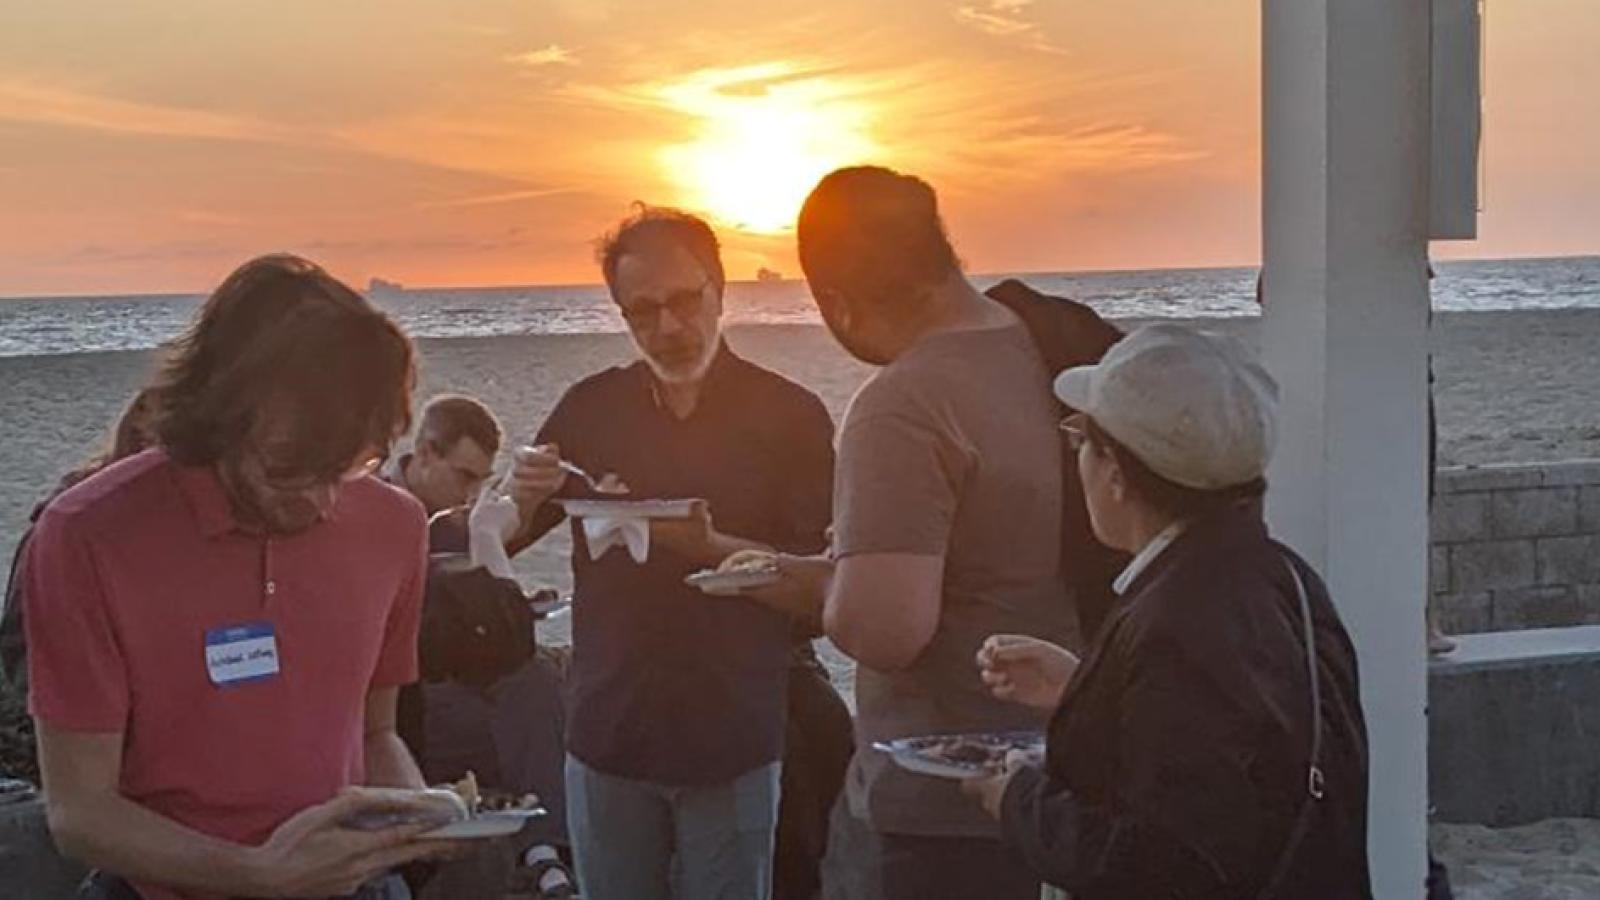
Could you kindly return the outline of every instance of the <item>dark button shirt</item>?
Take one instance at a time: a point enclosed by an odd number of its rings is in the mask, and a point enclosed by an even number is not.
[[[587,765],[613,775],[672,785],[716,784],[780,759],[792,629],[787,617],[747,599],[709,597],[683,583],[698,566],[657,546],[641,566],[619,547],[592,561],[581,530],[574,521],[574,655],[570,677],[569,750]],[[615,472],[627,483],[633,498],[696,498],[708,501],[718,531],[797,553],[820,552],[831,517],[832,423],[820,400],[808,391],[721,348],[693,413],[681,420],[658,401],[654,377],[643,362],[597,374],[569,389],[538,434],[538,443],[559,443],[563,457],[597,474]]]

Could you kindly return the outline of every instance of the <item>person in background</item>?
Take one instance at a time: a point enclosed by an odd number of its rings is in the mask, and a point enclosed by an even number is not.
[[[997,701],[987,692],[970,662],[985,636],[998,631],[1027,634],[1064,644],[1076,643],[1076,622],[1060,572],[1061,450],[1049,373],[1029,332],[1013,312],[979,293],[965,278],[942,225],[934,192],[925,182],[885,168],[842,169],[825,177],[806,200],[798,221],[799,258],[826,324],[848,353],[881,369],[855,395],[840,431],[832,557],[782,558],[783,583],[765,594],[768,603],[821,617],[834,644],[856,660],[857,746],[845,787],[850,813],[877,836],[867,854],[885,898],[969,897],[1037,899],[1040,880],[1010,857],[993,822],[965,799],[956,783],[900,771],[873,742],[938,733],[1000,731],[1043,727],[1044,713]]]
[[[478,399],[456,394],[443,394],[430,399],[423,408],[411,451],[396,457],[386,469],[385,480],[409,492],[421,502],[431,521],[441,513],[457,510],[465,511],[494,474],[494,461],[503,441],[501,425],[491,411]],[[445,546],[431,546],[431,552],[465,552],[465,534],[462,530],[459,541],[444,538]]]
[[[155,442],[151,429],[155,415],[153,393],[149,388],[141,390],[130,400],[117,419],[103,449],[88,461],[63,476],[47,497],[36,504],[29,517],[29,528],[19,540],[14,555],[6,588],[3,614],[0,618],[0,672],[8,688],[25,694],[27,687],[22,588],[25,580],[21,571],[31,530],[48,505],[56,496],[109,465],[147,449]]]
[[[1121,598],[1086,659],[1037,638],[1001,634],[990,637],[976,657],[984,680],[1000,699],[1052,713],[1043,769],[1027,764],[966,785],[1001,822],[1007,842],[1044,881],[1080,900],[1295,898],[1299,900],[1364,900],[1371,897],[1367,860],[1368,758],[1355,651],[1321,580],[1301,557],[1271,538],[1260,514],[1265,474],[1276,436],[1277,385],[1237,342],[1167,324],[1132,332],[1096,366],[1068,369],[1055,383],[1061,402],[1077,411],[1063,426],[1077,452],[1093,526],[1102,542],[1135,555],[1115,584]]]
[[[360,831],[347,823],[364,813],[423,813],[420,772],[394,731],[395,690],[416,678],[416,636],[426,560],[425,520],[419,503],[371,476],[408,422],[414,358],[408,338],[357,294],[302,258],[270,255],[242,265],[208,298],[155,379],[157,447],[106,467],[55,498],[38,521],[23,564],[31,707],[37,726],[49,825],[60,850],[96,869],[79,896],[172,898],[216,896],[407,896],[390,867],[450,852],[450,844],[419,839],[427,823]]]
[[[391,459],[383,471],[383,480],[411,494],[422,504],[429,521],[429,551],[431,559],[440,554],[457,554],[466,552],[466,509],[493,475],[493,461],[500,448],[502,433],[500,423],[483,403],[462,395],[447,394],[434,397],[422,408],[412,449]],[[422,683],[402,687],[398,697],[397,730],[414,755],[424,763],[425,718]]]
[[[833,462],[831,421],[821,401],[809,391],[738,356],[722,339],[724,275],[716,234],[701,219],[675,210],[642,207],[599,245],[601,272],[641,357],[635,363],[599,373],[568,389],[537,434],[534,447],[518,454],[513,493],[521,519],[509,547],[519,551],[564,521],[558,499],[579,489],[562,464],[572,463],[596,477],[619,476],[631,498],[701,499],[688,519],[652,521],[646,554],[615,546],[594,554],[584,522],[573,521],[575,592],[566,771],[568,819],[582,895],[590,900],[765,898],[771,889],[794,622],[786,615],[743,597],[710,597],[683,583],[686,576],[748,548],[815,554],[825,548]]]
[[[47,497],[36,504],[29,517],[27,529],[17,543],[5,589],[3,610],[0,614],[0,729],[6,729],[16,736],[15,758],[7,761],[13,774],[37,784],[39,780],[37,745],[32,721],[27,715],[27,654],[23,615],[23,564],[32,528],[53,498],[105,466],[144,450],[155,442],[150,428],[154,418],[153,393],[147,389],[137,393],[124,409],[115,424],[104,448],[82,465],[63,476]]]

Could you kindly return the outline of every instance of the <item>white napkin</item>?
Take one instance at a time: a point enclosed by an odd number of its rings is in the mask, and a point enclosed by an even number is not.
[[[597,560],[614,546],[625,546],[629,554],[636,563],[642,564],[647,560],[649,551],[650,528],[648,519],[631,517],[611,518],[582,518],[582,526],[591,560]]]
[[[520,523],[520,516],[515,502],[495,488],[488,488],[481,493],[469,514],[468,521],[469,552],[472,566],[486,568],[492,574],[500,578],[515,579],[512,567],[504,546],[506,540],[516,533]]]

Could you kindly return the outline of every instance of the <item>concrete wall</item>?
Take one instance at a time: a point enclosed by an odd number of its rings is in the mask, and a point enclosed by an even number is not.
[[[1432,515],[1431,579],[1434,606],[1446,632],[1467,633],[1600,624],[1600,459],[1538,464],[1445,469],[1439,473]]]
[[[1456,653],[1434,660],[1430,667],[1430,798],[1439,822],[1511,826],[1554,818],[1594,818],[1600,815],[1600,766],[1595,755],[1594,735],[1600,732],[1600,626],[1479,634],[1463,637]]]

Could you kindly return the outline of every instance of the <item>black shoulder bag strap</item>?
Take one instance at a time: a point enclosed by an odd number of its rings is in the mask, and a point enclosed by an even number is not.
[[[1286,553],[1284,559],[1296,588],[1302,621],[1310,692],[1312,735],[1307,769],[1306,796],[1271,875],[1258,895],[1258,900],[1268,900],[1275,896],[1288,872],[1292,861],[1310,826],[1314,810],[1325,794],[1324,774],[1320,766],[1323,736],[1321,691],[1312,612],[1305,583],[1294,561]]]

